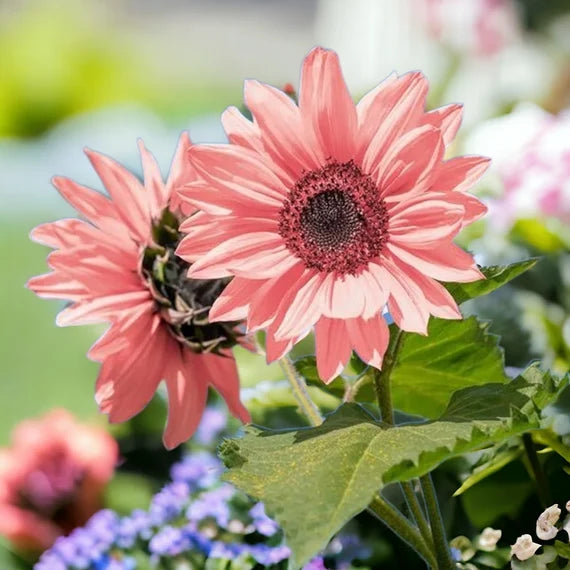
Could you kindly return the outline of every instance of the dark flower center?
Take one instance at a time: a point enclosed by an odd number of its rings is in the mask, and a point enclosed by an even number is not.
[[[195,352],[215,352],[235,346],[241,333],[235,329],[239,322],[230,322],[210,323],[208,317],[210,308],[231,279],[189,279],[186,275],[190,264],[175,255],[175,250],[182,237],[178,229],[179,221],[175,215],[165,208],[160,219],[156,221],[153,227],[153,237],[157,247],[146,247],[142,260],[142,272],[152,292],[162,316],[174,337]]]
[[[309,172],[297,181],[281,211],[279,229],[290,250],[305,262],[306,266],[327,272],[334,271],[341,274],[356,274],[373,258],[378,256],[388,238],[388,217],[387,210],[371,177],[363,173],[353,161],[345,163],[330,162],[319,170]]]
[[[306,241],[313,243],[316,247],[327,249],[333,249],[349,242],[362,228],[364,220],[355,203],[349,194],[340,190],[334,190],[325,191],[309,199],[300,216],[301,228]]]

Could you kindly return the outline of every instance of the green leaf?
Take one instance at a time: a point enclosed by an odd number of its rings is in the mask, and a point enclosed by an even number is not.
[[[530,219],[520,219],[516,221],[511,231],[511,237],[516,241],[522,242],[531,246],[542,252],[553,252],[566,250],[567,246],[562,233],[556,232],[551,230],[541,220],[528,218]],[[565,227],[562,226],[561,231]]]
[[[473,472],[452,495],[457,497],[484,479],[495,473],[522,455],[522,449],[518,447],[512,449],[508,449],[497,454],[489,461],[473,471]]]
[[[269,513],[275,517],[284,529],[286,540],[293,552],[296,566],[301,566],[322,549],[336,532],[350,519],[365,508],[381,486],[391,482],[407,480],[428,472],[447,459],[491,444],[540,426],[539,410],[556,397],[560,384],[533,366],[509,384],[492,383],[461,390],[455,393],[443,415],[436,421],[406,425],[388,429],[357,404],[345,404],[327,418],[321,426],[293,431],[273,431],[250,427],[242,439],[223,442],[220,455],[229,469],[224,478],[250,495],[264,502]]]
[[[448,283],[444,284],[456,301],[459,304],[471,299],[487,294],[502,286],[534,266],[538,261],[537,257],[502,266],[495,266],[481,267],[480,271],[485,275],[486,279],[468,283]]]
[[[557,553],[564,558],[570,560],[570,544],[567,544],[560,541],[556,540],[554,544]]]
[[[498,345],[498,337],[487,333],[488,325],[480,322],[474,316],[463,320],[448,320],[431,318],[428,328],[428,336],[406,333],[392,375],[392,385],[394,404],[396,408],[406,413],[418,415],[428,418],[437,418],[443,411],[452,394],[457,390],[471,386],[492,382],[502,383],[508,380],[504,373],[503,354]],[[394,338],[394,330],[390,336]]]

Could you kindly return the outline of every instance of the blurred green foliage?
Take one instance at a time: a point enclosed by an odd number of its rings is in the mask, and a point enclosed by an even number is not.
[[[97,412],[93,396],[93,389],[97,366],[85,357],[86,350],[95,339],[97,331],[93,328],[78,327],[56,328],[54,321],[58,306],[57,302],[44,302],[24,287],[31,275],[45,272],[45,259],[48,249],[31,242],[28,236],[29,229],[34,226],[36,221],[9,220],[3,219],[0,246],[0,258],[2,262],[2,285],[0,297],[0,358],[1,366],[0,399],[2,406],[0,417],[0,445],[7,445],[11,428],[25,417],[31,417],[55,407],[64,407],[84,418],[93,418]]]
[[[37,136],[69,115],[121,102],[136,102],[156,110],[166,119],[174,120],[211,111],[220,111],[226,106],[240,99],[241,86],[237,84],[231,86],[216,84],[196,76],[177,78],[173,85],[172,74],[167,75],[168,65],[160,66],[139,52],[134,42],[124,30],[110,26],[95,12],[96,3],[85,1],[62,0],[55,2],[31,2],[28,7],[18,9],[16,14],[6,19],[0,29],[0,136]]]

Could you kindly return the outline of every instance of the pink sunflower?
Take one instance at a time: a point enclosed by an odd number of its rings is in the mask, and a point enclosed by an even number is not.
[[[181,199],[204,210],[184,223],[182,230],[187,233],[176,252],[192,264],[188,276],[195,278],[218,278],[236,276],[212,306],[211,321],[247,318],[248,330],[268,328],[267,352],[269,361],[279,358],[315,326],[317,365],[322,380],[329,381],[342,371],[353,348],[365,362],[380,368],[390,335],[382,312],[386,306],[401,329],[426,335],[429,315],[450,319],[462,318],[455,302],[439,281],[469,282],[483,278],[472,257],[452,242],[461,228],[482,216],[487,208],[467,192],[487,168],[488,158],[473,156],[444,160],[445,151],[460,125],[462,106],[453,104],[426,113],[424,105],[429,83],[420,72],[390,76],[355,105],[345,85],[336,53],[316,47],[303,62],[298,107],[292,98],[271,86],[253,80],[245,82],[245,101],[254,118],[251,123],[234,108],[227,109],[222,118],[230,145],[194,145],[187,154],[200,177],[179,190]]]
[[[194,175],[184,158],[192,144],[185,132],[179,142],[167,182],[163,182],[156,160],[140,141],[144,183],[110,157],[87,150],[86,154],[109,193],[109,197],[66,178],[55,177],[53,183],[65,199],[79,211],[87,221],[68,219],[42,225],[33,230],[32,239],[56,249],[47,259],[53,272],[30,279],[28,287],[42,297],[70,300],[70,305],[57,315],[57,323],[61,326],[103,322],[111,323],[109,328],[90,350],[87,356],[102,363],[96,386],[96,402],[112,422],[122,422],[137,414],[147,405],[162,380],[166,382],[169,410],[164,440],[166,446],[172,448],[190,437],[196,428],[205,406],[209,384],[225,398],[231,413],[243,421],[249,421],[249,414],[239,400],[239,382],[236,365],[230,349],[243,339],[236,321],[212,323],[208,319],[208,310],[227,284],[228,279],[198,280],[186,278],[188,264],[173,254],[180,238],[178,226],[182,217],[193,212],[176,198],[174,187],[193,179]]]

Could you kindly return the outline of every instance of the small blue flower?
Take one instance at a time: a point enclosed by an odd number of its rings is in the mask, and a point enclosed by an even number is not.
[[[249,514],[252,518],[252,521],[256,531],[265,536],[270,537],[276,534],[279,530],[279,525],[272,519],[266,515],[263,503],[257,503],[250,509]]]

